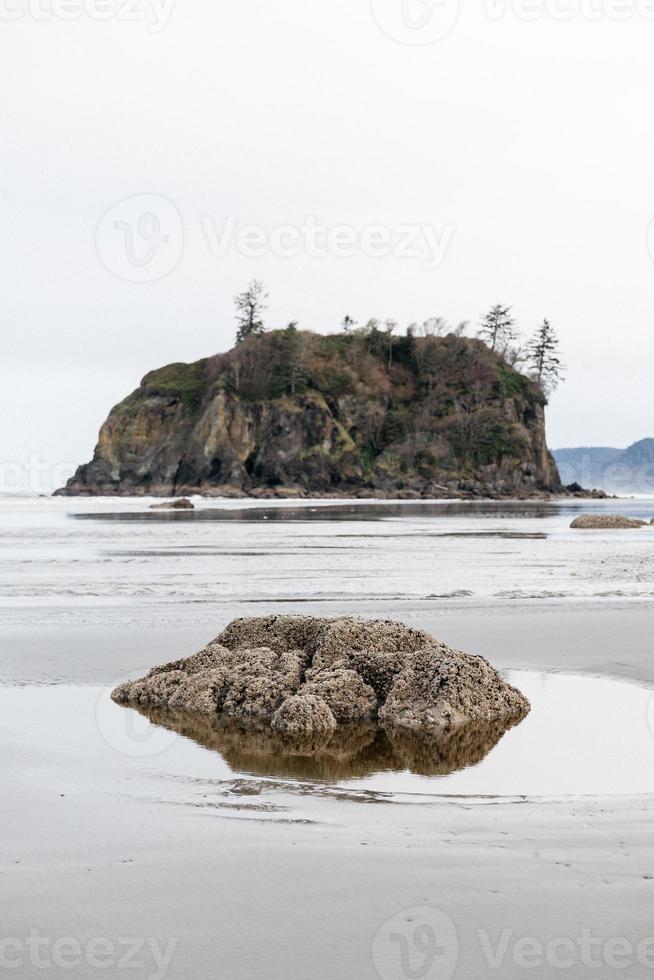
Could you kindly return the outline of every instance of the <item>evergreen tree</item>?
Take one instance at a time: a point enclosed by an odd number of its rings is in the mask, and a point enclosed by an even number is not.
[[[236,318],[238,326],[236,338],[237,345],[250,336],[264,333],[263,313],[267,308],[268,293],[264,283],[254,278],[250,283],[245,291],[234,297],[236,309]]]
[[[410,323],[406,329],[406,336],[404,344],[405,356],[406,362],[410,365],[412,370],[417,370],[417,358],[416,351],[417,347],[416,334],[418,328],[416,323]]]
[[[306,381],[306,373],[303,355],[302,340],[297,328],[297,323],[292,321],[282,333],[279,351],[279,361],[275,373],[275,385],[282,392],[288,393],[294,396],[298,390]]]
[[[555,390],[559,383],[563,380],[562,373],[564,369],[559,356],[559,343],[558,338],[548,319],[546,317],[540,327],[536,330],[529,343],[527,350],[527,358],[531,376],[540,386],[547,395]]]
[[[367,351],[375,356],[385,359],[387,355],[388,349],[385,336],[381,329],[380,321],[376,318],[372,318],[364,325],[363,332],[365,339],[365,346]]]
[[[485,341],[492,351],[502,353],[509,348],[516,339],[515,320],[511,315],[511,307],[497,304],[485,315],[482,321],[479,336]]]

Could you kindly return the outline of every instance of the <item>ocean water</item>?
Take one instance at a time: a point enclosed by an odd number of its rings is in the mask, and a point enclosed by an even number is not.
[[[351,612],[359,606],[366,614],[390,615],[400,608],[425,602],[477,606],[484,603],[518,603],[531,600],[649,600],[654,598],[654,526],[630,531],[580,532],[568,527],[575,516],[588,510],[623,513],[648,520],[654,516],[654,500],[503,503],[390,503],[344,502],[258,503],[251,501],[198,502],[198,510],[188,513],[153,512],[145,499],[0,498],[0,625],[90,625],[110,622],[145,627],[215,622],[287,607]]]

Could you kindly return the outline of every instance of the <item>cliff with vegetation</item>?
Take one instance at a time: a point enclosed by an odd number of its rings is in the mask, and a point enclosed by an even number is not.
[[[81,467],[61,493],[182,495],[197,492],[215,495],[340,495],[417,497],[470,496],[524,496],[561,491],[559,473],[546,445],[544,418],[545,399],[538,385],[512,368],[481,341],[457,336],[392,338],[378,330],[323,336],[290,328],[247,338],[227,353],[190,364],[175,364],[147,373],[139,388],[113,409],[101,430],[93,461]]]

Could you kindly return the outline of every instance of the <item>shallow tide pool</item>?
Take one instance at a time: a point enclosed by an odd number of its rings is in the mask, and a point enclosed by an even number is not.
[[[532,703],[532,712],[523,722],[506,732],[482,760],[446,775],[425,775],[413,770],[399,758],[382,751],[373,739],[349,746],[346,751],[280,757],[254,752],[233,734],[222,751],[207,747],[169,727],[152,723],[134,710],[115,705],[104,688],[64,686],[0,688],[1,739],[11,752],[38,748],[43,767],[39,773],[25,772],[25,779],[53,780],[62,787],[71,780],[81,792],[125,792],[143,795],[155,790],[165,798],[176,799],[178,786],[189,781],[222,781],[237,777],[273,779],[290,785],[304,782],[388,794],[443,796],[563,796],[654,793],[654,696],[650,690],[618,681],[579,676],[513,671],[507,674],[508,680],[523,691]]]

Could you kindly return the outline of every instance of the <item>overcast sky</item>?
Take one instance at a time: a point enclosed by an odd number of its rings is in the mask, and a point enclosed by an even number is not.
[[[89,460],[105,414],[152,368],[175,360],[193,360],[231,347],[234,334],[232,295],[256,275],[270,286],[269,324],[333,331],[347,313],[358,320],[393,317],[403,325],[435,315],[476,323],[491,303],[509,303],[527,334],[547,315],[560,333],[568,381],[553,398],[548,414],[549,445],[626,444],[654,433],[652,398],[654,267],[647,236],[654,213],[654,134],[651,123],[654,5],[645,0],[531,0],[426,3],[421,0],[164,0],[22,0],[0,0],[1,182],[0,258],[2,262],[1,463],[21,467],[33,456],[55,467]]]

